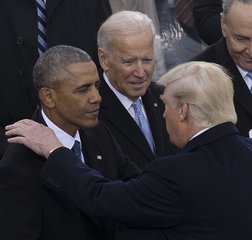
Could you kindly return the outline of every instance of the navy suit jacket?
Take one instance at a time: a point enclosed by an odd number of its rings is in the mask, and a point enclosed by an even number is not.
[[[155,157],[146,139],[135,121],[124,107],[120,101],[106,83],[100,71],[101,84],[99,91],[102,98],[101,105],[100,103],[99,119],[106,124],[109,128],[124,152],[138,167],[142,168],[151,161]],[[159,97],[163,92],[163,88],[155,83],[152,82],[142,99],[143,103],[148,119],[152,133],[156,148],[156,156],[162,156],[176,152],[176,148],[170,143],[166,128],[164,118],[163,120],[164,105]]]
[[[40,184],[39,175],[41,169],[45,163],[46,159],[37,155],[24,146],[17,144],[10,144],[0,162],[0,240],[35,240],[35,239],[48,240],[66,239],[77,240],[105,239],[105,232],[104,225],[97,221],[77,211],[76,207],[70,203],[65,199],[61,199],[51,191],[45,188]],[[122,155],[119,147],[108,129],[103,124],[99,123],[97,127],[90,129],[83,129],[79,131],[83,146],[85,159],[86,164],[112,179],[127,179],[136,175],[139,171],[134,164],[128,161],[127,157]],[[36,113],[34,120],[45,124],[40,113]],[[109,230],[106,221],[106,231],[110,234],[113,229]]]
[[[235,108],[238,118],[237,124],[236,125],[241,135],[248,137],[248,133],[252,128],[252,95],[249,90],[244,80],[235,64],[230,55],[227,48],[225,38],[222,38],[219,42],[209,47],[204,51],[192,59],[198,61],[204,61],[216,63],[222,66],[227,69],[231,76],[233,81],[234,91],[234,102]]]
[[[153,239],[183,240],[187,239],[208,240],[235,240],[239,239],[250,240],[252,235],[252,139],[240,137],[234,124],[228,122],[213,127],[199,135],[187,143],[183,149],[177,154],[157,159],[150,163],[137,178],[125,183],[121,181],[113,181],[103,178],[100,174],[84,165],[78,163],[71,151],[64,148],[59,148],[50,155],[41,173],[43,181],[49,188],[72,201],[86,213],[95,216],[112,218],[131,226],[142,228],[142,232],[146,227],[146,234],[140,238],[135,235],[135,239]],[[149,237],[149,231],[156,232],[156,237]]]
[[[34,112],[38,103],[38,97],[32,81],[32,70],[38,56],[37,43],[37,13],[35,0],[0,0],[0,27],[2,35],[0,39],[0,53],[1,51],[0,65],[0,158],[6,148],[7,144],[6,138],[4,134],[4,127],[7,125],[24,118],[30,118]],[[71,45],[80,48],[90,54],[90,55],[98,65],[96,34],[101,24],[111,13],[109,0],[73,0],[55,0],[48,0],[46,7],[46,16],[47,18],[46,27],[48,48],[60,44]]]

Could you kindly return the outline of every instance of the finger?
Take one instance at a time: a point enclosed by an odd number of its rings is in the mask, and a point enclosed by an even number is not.
[[[20,136],[16,137],[9,138],[6,140],[10,143],[13,143],[24,144],[25,138]]]
[[[29,126],[33,125],[37,125],[38,123],[30,119],[23,119],[17,122],[16,123],[24,125],[28,125]]]
[[[8,130],[5,132],[5,135],[9,137],[12,136],[19,136],[23,137],[24,136],[23,131],[23,129],[21,128],[16,128],[15,126],[15,128]]]
[[[28,119],[24,119],[19,121],[18,121],[13,124],[8,125],[4,128],[7,130],[10,130],[14,128],[27,126],[31,126],[37,124],[35,121]]]

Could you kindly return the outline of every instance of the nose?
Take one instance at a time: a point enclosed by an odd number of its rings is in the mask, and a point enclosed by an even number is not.
[[[141,62],[137,62],[139,63],[136,63],[134,73],[135,76],[139,78],[143,78],[145,75],[145,70],[144,66]]]
[[[101,97],[97,88],[95,87],[93,87],[92,92],[92,94],[90,98],[90,102],[93,103],[100,103],[101,101]]]
[[[250,43],[248,47],[248,52],[251,59],[252,57],[252,40],[250,40]]]

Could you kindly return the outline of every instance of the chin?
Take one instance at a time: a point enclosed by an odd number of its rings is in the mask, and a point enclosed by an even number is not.
[[[93,120],[93,121],[86,122],[83,124],[81,124],[81,127],[84,128],[92,128],[97,126],[98,124],[98,118],[97,120]]]

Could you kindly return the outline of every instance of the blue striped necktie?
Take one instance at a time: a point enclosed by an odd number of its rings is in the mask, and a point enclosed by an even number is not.
[[[252,83],[252,72],[249,72],[245,75],[248,76],[250,79]],[[251,85],[250,89],[251,95],[252,93],[252,87]]]
[[[155,149],[154,142],[151,131],[149,124],[142,110],[142,106],[140,99],[138,99],[132,103],[133,108],[134,110],[135,116],[135,120],[137,124],[141,130],[150,146],[151,149],[153,153],[155,153]]]
[[[81,160],[82,161],[81,153],[80,142],[76,140],[75,141],[75,142],[71,150],[73,151],[77,158]]]
[[[38,25],[38,40],[37,38],[38,46],[38,50],[40,56],[47,48],[46,31],[46,0],[36,0],[37,13]]]

